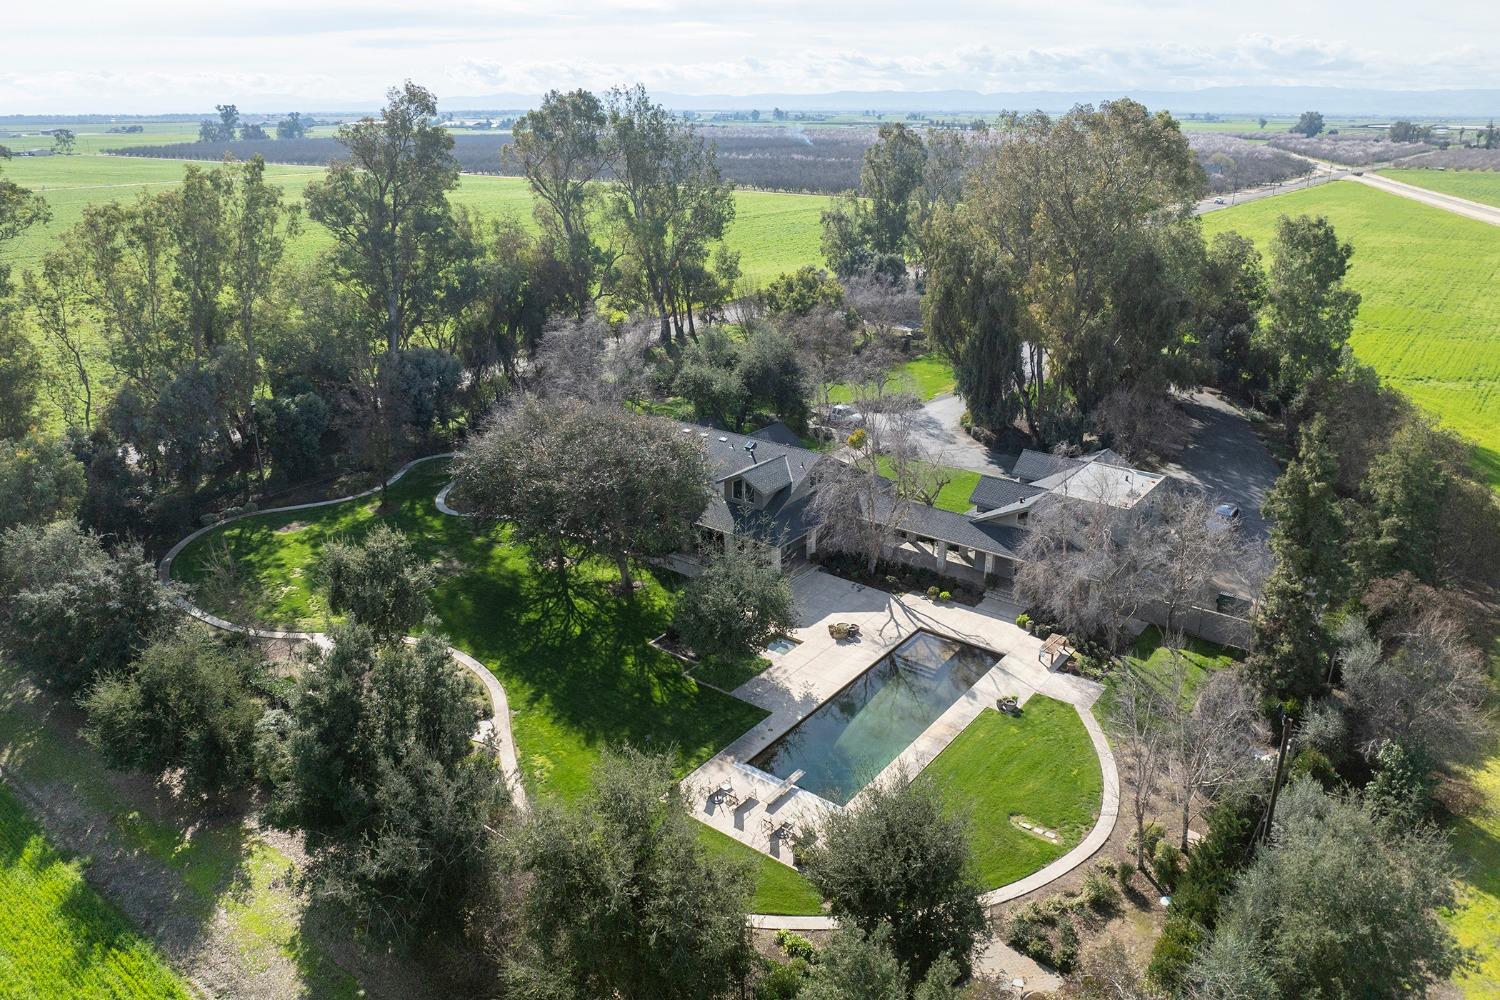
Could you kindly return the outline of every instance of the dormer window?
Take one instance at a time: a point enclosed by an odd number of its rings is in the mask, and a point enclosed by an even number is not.
[[[733,480],[732,489],[732,495],[733,499],[742,501],[753,504],[757,502],[756,491],[751,485],[747,483],[741,478],[737,478]]]

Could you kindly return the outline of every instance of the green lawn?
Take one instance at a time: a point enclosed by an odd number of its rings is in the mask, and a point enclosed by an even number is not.
[[[1401,168],[1377,171],[1381,176],[1444,194],[1452,195],[1485,204],[1500,207],[1500,172],[1481,170],[1439,170],[1416,168]]]
[[[36,265],[58,235],[78,221],[86,205],[134,198],[141,192],[157,192],[180,182],[186,161],[130,157],[77,155],[68,157],[17,158],[0,165],[0,175],[41,193],[52,207],[53,221],[27,231],[7,248],[7,258],[23,268]],[[757,288],[778,275],[808,263],[822,265],[820,217],[829,200],[823,196],[742,190],[735,195],[737,214],[724,243],[739,253],[744,285]],[[452,197],[453,203],[489,216],[512,216],[534,228],[531,193],[523,178],[465,174]],[[266,176],[279,185],[297,202],[307,183],[322,173],[319,167],[271,164]],[[331,242],[324,228],[309,221],[289,251],[299,261],[308,262]]]
[[[1253,202],[1210,214],[1202,219],[1206,234],[1238,229],[1267,250],[1278,216],[1303,213],[1327,215],[1341,237],[1355,246],[1348,283],[1364,296],[1352,341],[1357,356],[1449,426],[1477,442],[1477,460],[1491,482],[1500,485],[1500,298],[1495,292],[1500,274],[1500,228],[1350,182],[1340,182]]]
[[[919,356],[903,363],[893,370],[894,387],[911,391],[924,401],[952,392],[955,386],[955,379],[952,367],[944,358],[934,353]],[[836,384],[829,387],[829,403],[850,403],[854,397],[853,387],[842,384]]]
[[[1475,811],[1456,822],[1452,828],[1453,846],[1462,874],[1459,884],[1459,904],[1449,917],[1450,925],[1461,944],[1476,949],[1478,966],[1472,973],[1457,980],[1465,995],[1475,999],[1500,997],[1500,879],[1500,745],[1496,745],[1485,761],[1468,775],[1479,795]],[[1495,725],[1500,726],[1500,711],[1491,715]]]
[[[432,607],[450,641],[483,661],[505,685],[524,778],[531,793],[573,799],[588,789],[592,764],[606,745],[624,743],[674,754],[684,774],[760,721],[764,710],[693,682],[677,661],[647,644],[665,630],[675,598],[675,581],[641,572],[645,587],[628,606],[613,595],[614,568],[590,561],[574,569],[571,618],[548,576],[536,574],[522,548],[507,541],[504,531],[475,535],[463,519],[438,514],[432,500],[446,477],[446,462],[431,462],[406,475],[390,492],[391,510],[384,517],[412,539],[422,555],[438,564],[443,576],[431,594]],[[327,609],[309,580],[318,551],[333,536],[356,537],[376,523],[377,500],[367,499],[310,511],[264,515],[228,526],[190,546],[174,564],[174,576],[189,582],[200,579],[210,548],[221,543],[250,576],[251,606],[261,620],[322,629]],[[735,845],[748,859],[754,852]]]
[[[9,790],[0,784],[0,948],[0,997],[136,998],[159,1000],[190,997],[188,990],[152,945],[133,930],[127,919],[85,882],[80,865],[59,855]]]
[[[965,513],[971,509],[972,505],[969,500],[981,477],[979,472],[951,467],[943,467],[943,474],[947,477],[947,481],[938,492],[933,506],[960,514]],[[891,463],[886,456],[882,455],[877,457],[877,464],[882,475],[894,479]]]
[[[762,656],[756,655],[736,659],[719,657],[709,658],[694,665],[689,672],[695,679],[725,691],[732,691],[740,685],[764,672],[771,664],[769,660]]]
[[[126,849],[148,856],[178,874],[184,889],[177,902],[183,914],[199,921],[223,920],[246,967],[265,968],[275,956],[293,962],[309,995],[344,1000],[360,995],[359,985],[319,944],[305,937],[300,921],[304,905],[286,879],[292,860],[238,822],[208,823],[187,831],[144,815],[119,799],[109,781],[105,767],[91,749],[58,736],[55,730],[35,721],[42,708],[27,701],[38,696],[13,669],[0,662],[0,767],[24,775],[27,781],[66,788],[93,812],[113,819],[113,834]],[[0,957],[0,986],[4,984],[5,965]],[[0,943],[4,936],[4,921],[0,919]],[[0,987],[0,997],[12,995]]]
[[[1035,694],[1027,701],[1020,719],[986,708],[917,778],[937,785],[951,809],[969,815],[977,871],[985,888],[1002,887],[1042,868],[1076,846],[1096,822],[1102,799],[1102,771],[1088,732],[1071,705]],[[1061,840],[1055,844],[1021,829],[1012,819],[1022,817],[1058,832]]]
[[[1156,626],[1150,626],[1137,638],[1130,651],[1123,656],[1126,667],[1149,681],[1157,690],[1166,693],[1175,683],[1175,666],[1171,652],[1162,645],[1162,634]],[[1181,654],[1183,677],[1182,699],[1190,704],[1199,685],[1212,673],[1229,667],[1238,660],[1236,654],[1227,648],[1200,639],[1189,639]],[[1106,681],[1106,689],[1096,707],[1101,718],[1108,718],[1118,677],[1111,675]]]
[[[808,881],[796,871],[765,855],[748,849],[727,835],[704,824],[699,824],[701,840],[711,855],[733,863],[749,863],[754,866],[757,883],[756,892],[751,904],[753,912],[767,914],[783,914],[804,915],[821,913],[822,898]]]

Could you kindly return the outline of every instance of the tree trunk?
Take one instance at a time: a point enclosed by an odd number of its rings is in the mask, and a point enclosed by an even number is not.
[[[620,577],[620,587],[622,595],[626,600],[632,600],[634,593],[634,584],[629,565],[627,555],[617,555],[617,564]]]

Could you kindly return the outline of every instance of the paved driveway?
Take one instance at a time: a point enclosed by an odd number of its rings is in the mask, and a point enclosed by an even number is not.
[[[991,475],[1006,475],[1017,457],[989,449],[974,439],[959,423],[966,406],[962,398],[956,394],[946,394],[934,398],[924,404],[916,425],[916,430],[927,453],[941,464]]]
[[[1192,426],[1190,440],[1176,462],[1165,465],[1163,471],[1202,486],[1220,502],[1234,503],[1241,509],[1246,537],[1264,541],[1269,533],[1260,509],[1266,494],[1280,473],[1277,463],[1254,432],[1248,419],[1239,410],[1216,394],[1203,391],[1189,393],[1182,401]]]

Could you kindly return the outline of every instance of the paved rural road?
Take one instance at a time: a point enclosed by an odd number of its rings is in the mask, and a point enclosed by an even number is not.
[[[1218,195],[1212,195],[1198,202],[1194,209],[1194,214],[1201,215],[1254,201],[1316,186],[1341,178],[1347,174],[1350,168],[1322,162],[1309,160],[1316,168],[1312,174],[1284,182]],[[1217,203],[1221,198],[1225,204]]]
[[[1396,195],[1449,211],[1462,216],[1500,227],[1500,208],[1437,192],[1367,172],[1360,176],[1349,176],[1347,179]]]
[[[1180,399],[1192,426],[1190,440],[1175,462],[1164,465],[1162,471],[1197,484],[1207,490],[1220,502],[1233,503],[1241,509],[1243,528],[1247,538],[1264,540],[1269,530],[1261,514],[1261,504],[1280,472],[1276,462],[1254,431],[1247,417],[1215,393],[1194,390]]]

